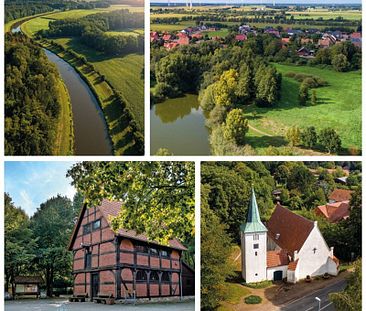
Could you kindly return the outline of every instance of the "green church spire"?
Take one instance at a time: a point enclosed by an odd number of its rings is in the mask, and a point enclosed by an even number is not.
[[[253,187],[252,189],[252,193],[248,211],[246,223],[240,226],[240,230],[245,233],[265,232],[268,230],[267,229],[261,221],[260,217],[257,203],[255,193]]]

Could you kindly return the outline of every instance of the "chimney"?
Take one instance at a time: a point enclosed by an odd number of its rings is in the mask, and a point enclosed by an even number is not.
[[[330,247],[330,256],[333,257],[334,257],[334,247]]]
[[[318,226],[318,222],[316,221],[314,221],[314,227],[317,227]]]
[[[298,258],[297,259],[298,253],[298,252],[296,249],[294,252],[294,260],[295,262]]]

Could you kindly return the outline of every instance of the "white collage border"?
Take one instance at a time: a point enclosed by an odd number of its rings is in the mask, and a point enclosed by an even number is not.
[[[1,160],[0,167],[0,199],[1,203],[0,228],[0,301],[4,301],[4,203],[4,192],[5,188],[4,169],[4,165],[5,161],[109,161],[195,161],[195,217],[195,289],[195,311],[200,310],[200,255],[200,163],[206,161],[362,161],[363,167],[366,162],[366,151],[364,151],[362,156],[150,156],[150,149],[150,58],[150,4],[148,0],[145,0],[145,66],[144,70],[145,84],[144,83],[145,95],[144,101],[145,103],[145,127],[144,131],[145,139],[145,156],[37,156],[4,156],[4,68],[4,36],[2,35],[0,39],[0,52],[2,56],[0,62],[0,70],[1,74],[0,91],[1,112],[0,119],[0,156]],[[362,76],[362,135],[362,148],[366,147],[366,111],[365,107],[366,99],[366,78],[364,73]],[[366,300],[366,268],[363,260],[363,267],[362,272],[364,276],[362,281],[363,295]],[[362,69],[366,68],[366,60],[365,56],[366,48],[366,43],[363,39],[362,46],[363,51],[362,60]],[[366,178],[362,178],[362,200],[366,203]],[[366,10],[363,8],[362,17],[362,28],[366,30]],[[4,0],[1,1],[0,19],[4,22]],[[365,230],[362,230],[363,250],[366,250],[366,235]],[[363,212],[362,223],[364,226],[366,219],[366,212]],[[4,24],[2,21],[1,26],[1,33],[4,34]],[[361,0],[363,7],[366,5],[366,0]],[[3,303],[0,307],[0,311],[4,310]]]

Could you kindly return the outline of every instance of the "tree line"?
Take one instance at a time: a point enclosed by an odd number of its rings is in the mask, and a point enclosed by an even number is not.
[[[108,31],[117,31],[144,27],[144,13],[130,13],[127,9],[120,10],[106,13],[100,13],[91,15],[78,19],[63,19],[50,22],[49,29],[40,31],[38,35],[42,37],[50,38],[74,36],[79,37],[82,43],[106,54],[111,55],[119,55],[143,51],[144,43],[144,37],[141,35],[109,35],[105,33]]]
[[[35,0],[31,1],[22,0],[18,1],[8,0],[5,3],[5,23],[20,18],[38,14],[43,13],[50,12],[54,10],[86,9],[102,8],[106,8],[110,6],[109,2],[103,1],[77,2],[78,1],[39,1]]]
[[[30,39],[23,35],[19,34],[5,34],[5,71],[5,154],[10,155],[51,155],[53,152],[54,144],[56,137],[56,130],[61,107],[59,84],[60,78],[59,74],[55,66],[49,62],[43,50]]]
[[[317,221],[320,229],[328,245],[335,247],[335,256],[341,260],[347,262],[356,259],[361,256],[361,218],[361,162],[204,162],[201,168],[201,307],[206,310],[211,310],[218,306],[220,301],[225,298],[225,281],[235,275],[232,259],[232,247],[240,242],[239,228],[246,220],[252,185],[255,191],[262,221],[267,221],[272,214],[276,201],[280,201],[283,206],[306,218]],[[350,204],[350,217],[336,224],[329,223],[323,218],[315,215],[314,207],[328,203],[328,196],[336,188],[350,189],[354,191]],[[335,177],[343,176],[343,169],[346,165],[350,169],[351,179],[347,185],[335,184]],[[280,198],[276,198],[271,192],[276,189],[281,191]]]

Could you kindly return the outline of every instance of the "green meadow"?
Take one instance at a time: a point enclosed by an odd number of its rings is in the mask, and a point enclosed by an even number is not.
[[[257,130],[255,132],[252,128],[249,133],[249,142],[254,148],[259,149],[267,147],[271,145],[279,147],[285,144],[284,137],[288,128],[292,126],[296,126],[303,128],[310,126],[314,126],[318,131],[325,128],[330,127],[336,130],[342,139],[342,145],[343,149],[355,150],[361,150],[361,71],[356,71],[343,73],[332,70],[316,68],[312,67],[274,64],[279,71],[283,74],[282,87],[281,93],[282,97],[277,107],[271,108],[260,108],[254,105],[247,106],[244,109],[249,120],[249,124]],[[328,82],[329,86],[315,88],[318,99],[318,103],[314,106],[299,106],[298,99],[299,82],[283,75],[288,72],[303,73],[320,77]],[[271,137],[262,134],[264,133],[270,135]],[[252,140],[250,137],[256,137]]]

